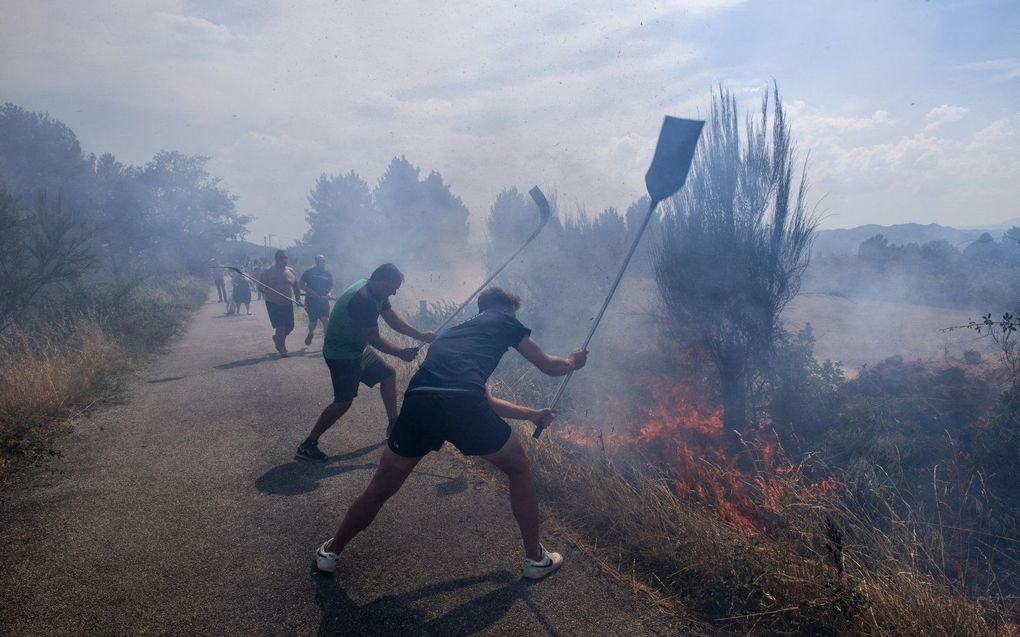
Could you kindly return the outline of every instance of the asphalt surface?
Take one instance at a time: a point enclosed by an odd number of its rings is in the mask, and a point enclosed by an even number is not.
[[[369,480],[383,447],[385,419],[377,391],[363,388],[351,411],[319,441],[330,460],[319,464],[295,459],[294,450],[331,396],[328,372],[320,357],[321,336],[304,349],[302,318],[288,342],[293,355],[282,360],[273,353],[264,305],[253,302],[253,316],[224,316],[224,304],[209,302],[194,316],[187,331],[130,384],[124,402],[74,423],[73,432],[57,441],[60,458],[18,473],[0,496],[0,635],[190,634],[247,635],[654,635],[683,632],[637,592],[600,572],[593,562],[563,539],[547,534],[543,543],[566,556],[562,570],[543,581],[531,584],[520,577],[523,553],[505,494],[469,474],[453,450],[428,455],[370,528],[347,547],[335,576],[319,574],[312,564],[313,549],[332,534],[343,511]]]

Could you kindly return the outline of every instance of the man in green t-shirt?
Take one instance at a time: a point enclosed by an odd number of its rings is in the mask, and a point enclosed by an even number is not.
[[[421,332],[408,324],[391,308],[388,298],[396,293],[404,279],[403,274],[390,262],[377,267],[368,280],[362,279],[349,286],[337,300],[330,315],[322,347],[323,355],[330,372],[334,394],[334,401],[324,409],[307,438],[297,449],[297,455],[306,459],[323,460],[328,456],[318,449],[318,439],[327,430],[349,409],[361,383],[371,387],[378,384],[389,423],[387,435],[397,416],[395,370],[378,356],[374,350],[397,357],[407,362],[414,361],[418,348],[401,348],[384,339],[379,333],[378,320],[380,315],[394,331],[424,342],[432,342],[436,337],[435,332]]]

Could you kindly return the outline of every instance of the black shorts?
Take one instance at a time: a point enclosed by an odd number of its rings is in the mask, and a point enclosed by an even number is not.
[[[476,392],[439,392],[426,390],[407,392],[388,444],[390,449],[399,456],[413,458],[424,456],[429,452],[440,449],[445,441],[452,443],[463,455],[470,456],[492,454],[503,448],[511,434],[511,427],[494,412],[484,394]]]
[[[293,305],[289,303],[285,305],[267,302],[266,307],[270,319],[271,325],[274,329],[287,329],[291,330],[295,327]]]
[[[349,402],[357,396],[359,382],[371,387],[395,374],[394,368],[383,361],[374,350],[367,348],[360,359],[336,359],[324,358],[329,369],[334,393],[334,402]]]
[[[322,298],[310,298],[306,297],[305,306],[306,312],[310,321],[316,321],[324,318],[328,319],[330,311],[329,300]]]

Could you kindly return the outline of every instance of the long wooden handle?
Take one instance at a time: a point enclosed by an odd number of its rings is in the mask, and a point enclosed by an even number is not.
[[[644,232],[652,217],[659,201],[653,201],[634,239],[618,273],[600,310],[594,320],[581,348],[586,350],[607,308],[617,289],[642,237]],[[563,378],[552,399],[549,408],[554,408],[562,396],[572,376],[573,370]],[[548,424],[542,422],[537,424],[533,436],[537,439]]]

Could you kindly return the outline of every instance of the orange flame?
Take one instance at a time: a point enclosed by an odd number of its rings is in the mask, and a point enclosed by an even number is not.
[[[634,395],[645,395],[630,403],[617,396],[607,398],[605,413],[609,423],[623,423],[622,426],[603,426],[594,432],[571,429],[562,432],[562,437],[574,444],[586,447],[600,446],[607,453],[618,455],[633,451],[651,459],[667,471],[679,493],[707,506],[723,519],[750,532],[766,531],[775,515],[790,498],[819,497],[835,487],[831,479],[809,484],[787,461],[778,459],[778,440],[762,425],[753,431],[753,439],[744,441],[748,451],[754,458],[753,468],[744,468],[728,450],[721,408],[710,403],[694,384],[679,383],[669,377],[647,374],[637,379]]]

